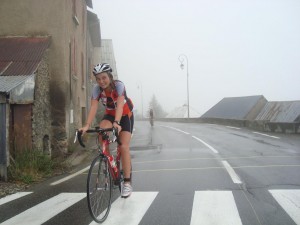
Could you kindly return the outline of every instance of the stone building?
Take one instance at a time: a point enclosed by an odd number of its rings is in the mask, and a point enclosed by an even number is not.
[[[44,145],[49,137],[49,152],[53,157],[62,156],[67,152],[69,141],[73,136],[75,128],[80,127],[86,118],[88,103],[87,99],[90,92],[91,78],[91,69],[93,65],[100,61],[100,56],[99,52],[101,41],[99,20],[96,14],[89,10],[92,6],[92,0],[1,0],[0,15],[0,37],[5,38],[32,38],[47,37],[49,44],[43,55],[39,64],[38,70],[44,70],[46,66],[49,76],[47,97],[49,101],[46,108],[47,113],[42,109],[32,108],[32,118],[44,113],[48,121],[44,122],[50,124],[50,131],[49,135],[42,138],[37,136],[38,140],[44,140]],[[36,136],[39,131],[43,129],[40,124],[32,124],[36,131],[32,136]],[[37,72],[35,85],[44,85],[36,81],[43,79]],[[16,64],[13,66],[21,70],[21,66],[26,67],[31,63],[24,65]],[[45,92],[39,92],[37,88],[34,95],[38,95]],[[38,143],[33,137],[32,143]],[[39,104],[35,101],[32,105]],[[9,109],[6,113],[12,113]],[[3,77],[6,74],[2,72]]]
[[[31,38],[18,37],[16,38],[0,38],[0,118],[1,139],[0,158],[0,171],[1,177],[6,175],[6,169],[9,164],[9,155],[13,158],[22,151],[30,149],[34,149],[42,151],[46,154],[50,154],[50,145],[49,140],[51,133],[50,112],[48,109],[50,104],[49,91],[49,81],[48,50],[50,43],[50,37]]]

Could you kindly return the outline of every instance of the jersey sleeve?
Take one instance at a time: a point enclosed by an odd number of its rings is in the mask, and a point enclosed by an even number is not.
[[[94,85],[92,92],[91,99],[94,100],[98,100],[100,93],[100,87],[98,85]]]
[[[125,96],[125,87],[124,83],[123,83],[119,81],[115,83],[116,91],[119,97],[120,96]]]

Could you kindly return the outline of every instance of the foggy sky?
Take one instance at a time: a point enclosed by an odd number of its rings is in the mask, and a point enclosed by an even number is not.
[[[189,75],[190,106],[198,111],[201,115],[225,97],[263,95],[270,101],[279,101],[300,100],[300,0],[292,0],[180,0],[93,0],[94,11],[98,13],[100,19],[101,35],[103,39],[112,39],[113,43],[119,79],[125,83],[128,95],[133,99],[136,108],[141,112],[141,101],[143,96],[143,103],[144,115],[148,107],[150,99],[154,94],[165,111],[169,112],[175,108],[187,102],[187,74],[186,67],[182,71],[178,57],[182,52],[188,57]],[[142,91],[137,87],[142,85]]]

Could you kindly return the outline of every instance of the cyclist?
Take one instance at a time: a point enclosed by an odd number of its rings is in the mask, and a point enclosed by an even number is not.
[[[97,83],[94,87],[92,92],[91,105],[86,123],[80,130],[84,133],[88,130],[96,114],[98,106],[98,102],[101,101],[106,108],[105,113],[100,123],[100,128],[109,128],[114,127],[118,129],[119,133],[119,137],[122,144],[119,146],[121,151],[121,155],[122,165],[124,173],[124,183],[122,188],[121,195],[124,198],[129,197],[132,192],[131,180],[130,176],[131,170],[131,159],[129,147],[132,133],[133,129],[134,120],[134,116],[132,111],[133,107],[132,101],[127,97],[125,87],[121,81],[113,79],[112,70],[109,64],[103,63],[95,66],[93,70],[94,75]]]
[[[154,120],[153,109],[150,109],[149,113],[150,123],[152,127],[153,125]]]

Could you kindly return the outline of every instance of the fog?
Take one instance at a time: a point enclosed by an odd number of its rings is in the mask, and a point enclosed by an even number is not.
[[[103,39],[112,39],[113,43],[119,79],[125,83],[128,95],[133,99],[136,108],[141,112],[143,99],[144,114],[147,110],[150,99],[154,94],[165,111],[170,112],[176,107],[181,106],[187,102],[187,78],[186,61],[183,71],[180,67],[179,55],[183,53],[188,57],[189,86],[190,106],[196,110],[201,115],[225,97],[264,95],[268,101],[279,101],[300,100],[300,0],[294,0],[199,0],[109,0],[93,0],[94,9],[100,19],[101,35]]]

